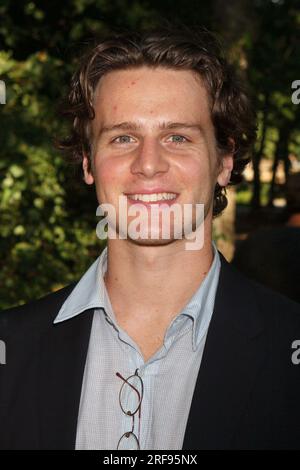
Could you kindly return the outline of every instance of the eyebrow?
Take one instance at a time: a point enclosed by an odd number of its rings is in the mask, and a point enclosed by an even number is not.
[[[135,131],[140,129],[144,126],[138,123],[125,121],[117,124],[105,126],[101,127],[98,136],[99,138],[102,134],[118,130],[124,130]],[[178,122],[162,122],[157,126],[161,130],[179,129],[184,129],[197,130],[202,133],[202,126],[196,123]]]

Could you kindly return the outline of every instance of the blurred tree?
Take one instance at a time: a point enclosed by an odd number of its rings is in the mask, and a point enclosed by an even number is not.
[[[268,128],[277,129],[278,140],[284,136],[288,139],[285,146],[288,150],[289,142],[289,135],[283,130],[287,129],[300,128],[296,119],[297,107],[291,102],[291,83],[298,78],[300,71],[300,13],[298,0],[255,0],[253,3],[255,28],[252,29],[252,33],[245,44],[248,63],[247,68],[248,79],[256,95],[256,107],[259,116],[260,138],[254,157],[254,185],[252,203],[254,208],[260,207],[260,187],[259,166],[262,156],[266,155],[267,135]],[[274,158],[275,151],[269,157]]]

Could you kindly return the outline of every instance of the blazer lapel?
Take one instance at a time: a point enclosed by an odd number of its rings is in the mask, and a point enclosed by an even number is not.
[[[265,342],[262,334],[263,328],[250,283],[224,259],[221,254],[221,268],[218,288],[216,295],[214,311],[208,333],[203,356],[195,388],[184,438],[183,449],[229,449],[232,445],[233,435],[237,427],[238,421],[246,405],[247,400],[259,368],[262,367],[265,354]]]
[[[94,309],[90,309],[71,319],[63,322],[51,325],[50,329],[45,333],[43,343],[41,347],[39,378],[40,378],[39,387],[40,441],[40,449],[75,449],[77,422],[83,377]]]

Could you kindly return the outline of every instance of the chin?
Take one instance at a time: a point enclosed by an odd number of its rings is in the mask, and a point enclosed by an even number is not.
[[[177,241],[176,239],[135,239],[137,240],[128,237],[128,241],[134,245],[139,246],[149,246],[153,247],[164,246],[168,245]]]

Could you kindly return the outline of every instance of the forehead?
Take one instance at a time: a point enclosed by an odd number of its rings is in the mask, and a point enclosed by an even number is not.
[[[129,120],[157,119],[157,118],[170,120],[198,118],[209,119],[209,97],[205,86],[200,76],[191,70],[177,70],[160,67],[152,68],[144,66],[143,67],[109,72],[102,77],[95,91],[94,104],[96,115],[96,123],[100,121]]]

